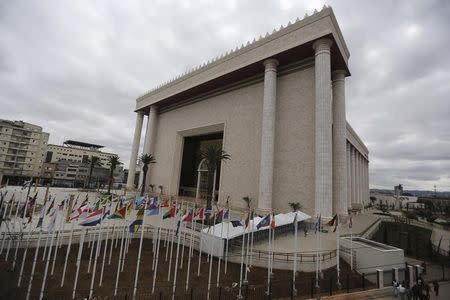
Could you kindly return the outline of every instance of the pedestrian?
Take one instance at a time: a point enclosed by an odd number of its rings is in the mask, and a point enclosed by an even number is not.
[[[418,288],[417,284],[414,284],[413,288],[412,286],[412,295],[414,300],[418,300],[418,296],[419,296],[418,292]]]
[[[401,300],[405,300],[405,298],[406,290],[404,286],[404,282],[401,282],[403,283],[399,285],[399,292]]]
[[[439,283],[436,281],[434,281],[433,284],[435,295],[435,296],[439,296]]]
[[[397,282],[394,278],[393,283],[393,293],[395,297],[398,297],[399,292],[398,288],[399,290],[399,285],[398,280]]]
[[[425,298],[426,299],[430,299],[430,288],[428,282],[424,282]]]

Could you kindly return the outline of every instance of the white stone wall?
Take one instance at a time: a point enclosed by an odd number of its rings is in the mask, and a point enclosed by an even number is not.
[[[248,195],[256,200],[258,197],[261,142],[261,121],[263,97],[263,81],[234,90],[176,109],[159,114],[154,152],[157,162],[150,167],[150,183],[157,185],[163,185],[166,192],[174,195],[178,192],[183,132],[216,124],[224,124],[224,140],[223,149],[232,155],[232,160],[223,163],[220,184],[221,198],[230,195],[232,206],[244,206],[242,197]],[[314,68],[310,67],[305,69],[286,74],[279,74],[277,81],[277,100],[275,134],[274,179],[272,208],[277,211],[285,211],[289,209],[288,202],[301,202],[307,213],[314,213]]]

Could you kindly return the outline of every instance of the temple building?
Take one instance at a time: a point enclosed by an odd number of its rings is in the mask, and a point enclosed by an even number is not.
[[[171,195],[187,195],[194,193],[197,184],[199,153],[206,145],[215,144],[231,155],[231,160],[222,162],[216,180],[216,190],[220,202],[229,197],[232,207],[243,207],[247,204],[241,198],[248,195],[260,212],[274,211],[283,212],[290,210],[289,202],[300,202],[305,212],[311,215],[320,214],[324,217],[330,217],[335,213],[346,215],[351,208],[360,208],[369,201],[368,150],[355,131],[346,120],[345,95],[345,80],[350,74],[348,63],[350,54],[331,7],[324,7],[321,11],[289,24],[224,54],[140,96],[136,101],[136,123],[130,161],[130,172],[134,174],[139,157],[140,139],[145,118],[146,124],[143,153],[153,153],[157,162],[150,167],[146,185],[163,186],[164,193]],[[130,179],[126,186],[130,189],[137,188]]]

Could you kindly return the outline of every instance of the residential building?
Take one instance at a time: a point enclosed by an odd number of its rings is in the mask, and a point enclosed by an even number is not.
[[[21,121],[13,121],[0,119],[0,183],[8,181],[11,184],[19,184],[25,180],[29,180],[32,177],[39,177],[42,171],[42,167],[49,137],[49,133],[44,132],[41,126]]]

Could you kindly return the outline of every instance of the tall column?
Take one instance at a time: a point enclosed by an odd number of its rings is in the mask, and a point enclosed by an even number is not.
[[[315,213],[320,214],[325,217],[332,217],[332,115],[331,73],[330,47],[333,42],[329,39],[321,39],[314,42],[313,47],[315,51]]]
[[[346,148],[346,152],[347,158],[346,156],[347,164],[347,198],[346,202],[347,206],[347,211],[349,207],[350,209],[351,207],[351,191],[352,187],[351,164],[351,145],[348,143],[347,142]]]
[[[332,73],[332,101],[333,119],[332,134],[333,168],[332,166],[333,174],[332,182],[333,186],[333,212],[342,215],[347,215],[347,183],[346,146],[346,124],[345,101],[345,80],[346,70],[337,70]]]
[[[155,141],[156,128],[157,124],[157,107],[153,104],[150,108],[148,117],[145,137],[144,141],[143,154],[153,154],[153,150]],[[139,181],[139,185],[141,185],[142,184],[143,176],[142,172],[141,171]],[[146,184],[147,186],[150,182],[150,177],[147,173]]]
[[[275,130],[276,104],[276,95],[277,71],[278,61],[274,59],[267,59],[264,63],[265,68],[264,83],[263,111],[262,120],[261,151],[260,166],[259,191],[258,208],[263,211],[270,211],[272,207],[273,176],[274,156]]]
[[[140,112],[137,112],[135,128],[132,146],[130,160],[128,176],[127,181],[127,189],[132,189],[135,187],[134,184],[134,179],[136,170],[137,156],[138,153],[141,134],[142,129],[143,117],[144,116],[143,112],[139,111]]]
[[[361,204],[360,192],[361,182],[360,162],[360,157],[359,152],[357,149],[355,153],[356,161],[356,202],[359,204]]]
[[[362,167],[361,169],[362,163],[362,157],[360,153],[358,151],[358,199],[360,204],[362,204],[363,203],[362,198]]]
[[[354,147],[352,145],[351,149],[351,153],[352,171],[352,191],[351,204],[357,203],[356,196],[356,151]]]

